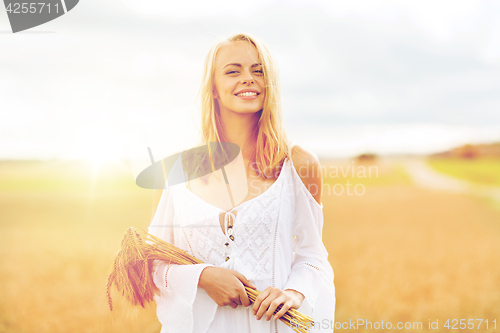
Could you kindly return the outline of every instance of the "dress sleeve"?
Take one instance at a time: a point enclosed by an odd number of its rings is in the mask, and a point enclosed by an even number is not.
[[[293,289],[303,294],[305,298],[299,310],[312,316],[315,322],[325,323],[325,319],[329,323],[334,321],[335,301],[334,272],[328,260],[328,254],[322,240],[323,216],[323,204],[319,204],[304,185],[292,165],[294,196],[294,215],[292,229],[294,238],[293,243],[293,260],[290,274],[283,289]]]
[[[183,265],[170,264],[166,261],[154,260],[152,273],[153,281],[160,291],[160,295],[155,295],[155,300],[157,304],[157,317],[163,327],[162,332],[166,331],[174,333],[195,332],[203,332],[207,330],[215,313],[217,305],[202,288],[198,287],[199,278],[204,268],[213,265],[207,264]],[[175,213],[170,187],[165,185],[156,213],[148,229],[149,233],[175,245],[174,230],[174,219]]]

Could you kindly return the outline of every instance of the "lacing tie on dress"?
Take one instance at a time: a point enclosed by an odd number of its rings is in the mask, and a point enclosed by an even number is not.
[[[242,274],[249,280],[254,280],[254,275],[252,270],[248,269],[238,256],[237,256],[240,252],[234,240],[235,239],[233,235],[234,223],[236,220],[236,216],[230,211],[225,213],[224,218],[224,232],[227,239],[226,241],[230,244],[227,248],[230,249],[229,253],[226,252],[226,256],[229,257],[220,267],[235,270]],[[231,216],[233,219],[233,226],[229,229],[229,223]]]
[[[230,237],[232,234],[232,228],[230,228],[228,229],[230,217],[234,218],[233,219],[233,226],[236,219],[236,216],[230,210],[229,212],[225,212],[224,221],[224,230],[225,234],[228,239],[228,240],[232,241]],[[231,230],[230,232],[228,231]]]

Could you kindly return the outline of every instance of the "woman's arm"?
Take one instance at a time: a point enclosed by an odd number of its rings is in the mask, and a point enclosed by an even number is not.
[[[301,259],[300,254],[303,254],[299,247],[311,247],[306,243],[309,241],[319,241],[311,238],[302,233],[305,228],[312,229],[305,224],[309,221],[303,219],[304,225],[300,226],[294,230],[294,234],[297,234],[302,241],[294,246],[299,254],[298,259],[294,262],[295,272],[294,276],[287,285],[292,288],[285,286],[284,290],[273,287],[268,287],[257,298],[253,307],[254,313],[259,320],[266,314],[266,320],[270,320],[274,312],[279,305],[283,304],[282,309],[274,316],[277,320],[291,308],[298,309],[301,305],[305,297],[300,288],[297,284],[293,282],[293,278],[299,279],[306,276],[301,275],[300,268],[297,267]],[[310,193],[318,205],[321,205],[322,185],[322,177],[319,159],[313,154],[299,146],[295,145],[292,151],[292,158],[293,164],[303,184]],[[307,197],[302,196],[300,200],[306,201]],[[312,281],[303,281],[307,283]],[[318,247],[319,251],[322,250]]]
[[[159,295],[155,296],[155,300],[158,304],[157,311],[157,318],[168,332],[180,332],[193,333],[206,330],[216,310],[217,306],[205,292],[198,285],[201,274],[211,264],[179,265],[171,264],[167,261],[156,260],[153,267],[152,278],[159,291]],[[178,245],[175,241],[175,212],[174,201],[171,195],[172,188],[165,184],[157,210],[148,229],[149,233],[174,245]]]
[[[322,193],[323,179],[320,161],[315,154],[295,144],[292,150],[292,160],[296,171],[305,187],[311,194],[317,203],[321,205]]]
[[[209,296],[220,306],[224,306],[228,305],[235,309],[239,305],[247,306],[252,305],[245,290],[244,285],[248,286],[251,288],[256,289],[255,285],[246,279],[244,275],[236,271],[220,267],[207,267],[201,273],[198,286],[206,291]]]
[[[270,286],[257,296],[252,310],[258,321],[265,315],[265,319],[269,321],[273,315],[278,306],[282,303],[282,307],[279,312],[274,315],[274,319],[276,320],[286,313],[290,308],[297,309],[300,307],[304,299],[304,295],[292,289],[288,289],[282,290],[282,289]]]

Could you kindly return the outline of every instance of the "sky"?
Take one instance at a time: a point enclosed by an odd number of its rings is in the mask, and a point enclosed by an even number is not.
[[[196,96],[201,80],[204,58],[213,42],[237,32],[249,32],[262,39],[276,58],[280,71],[283,112],[287,132],[293,142],[310,150],[320,157],[349,157],[368,152],[380,154],[426,154],[445,150],[461,144],[500,141],[500,1],[255,1],[251,3],[231,1],[183,1],[81,0],[73,10],[55,20],[23,32],[12,34],[4,7],[0,10],[0,159],[61,159],[82,158],[102,160],[133,156],[145,158],[145,153],[134,153],[138,147],[151,146],[158,157],[186,146],[196,129]]]

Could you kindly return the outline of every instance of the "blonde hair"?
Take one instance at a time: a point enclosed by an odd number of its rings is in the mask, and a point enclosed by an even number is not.
[[[203,143],[214,142],[223,142],[227,139],[224,134],[219,107],[213,96],[215,63],[218,50],[228,43],[240,41],[251,43],[256,48],[263,70],[266,93],[262,110],[256,128],[257,136],[256,149],[253,156],[253,162],[263,178],[278,177],[284,158],[291,158],[291,147],[283,123],[278,68],[273,57],[263,43],[249,33],[237,33],[225,39],[221,39],[213,45],[205,59],[202,83],[197,98],[201,98],[201,131]],[[267,171],[271,169],[271,176]]]

